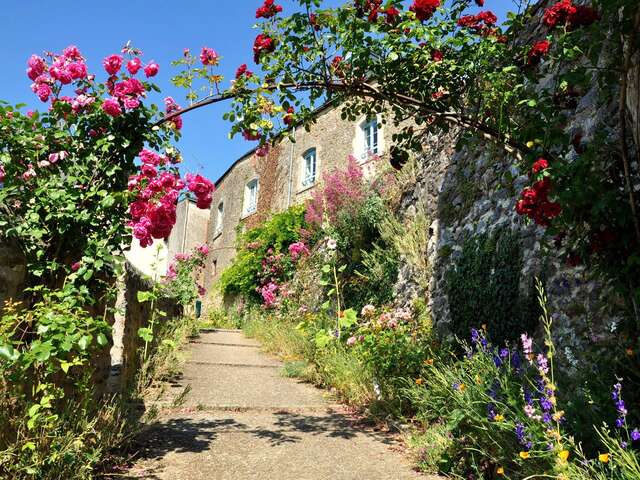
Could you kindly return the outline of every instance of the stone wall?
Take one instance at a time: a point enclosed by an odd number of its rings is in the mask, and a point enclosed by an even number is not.
[[[139,352],[144,345],[143,341],[138,335],[138,329],[148,327],[151,316],[151,302],[138,302],[138,292],[149,291],[153,288],[153,283],[150,279],[127,261],[123,277],[118,280],[118,293],[116,301],[113,328],[113,345],[110,352],[111,362],[111,376],[109,380],[109,390],[113,392],[130,386],[140,366]],[[158,309],[166,313],[165,317],[157,317],[157,322],[163,322],[178,317],[182,314],[182,310],[176,303],[169,299],[162,299],[155,304]]]
[[[10,299],[19,300],[22,292],[24,282],[26,278],[26,269],[24,257],[19,249],[9,243],[0,241],[0,313],[5,301]]]
[[[424,209],[431,220],[428,253],[432,276],[427,292],[422,292],[414,280],[414,274],[406,261],[402,264],[396,290],[398,302],[404,304],[426,293],[436,325],[446,332],[451,318],[446,285],[446,274],[460,258],[465,240],[506,229],[516,234],[522,246],[523,256],[520,287],[523,292],[530,287],[530,280],[537,276],[543,279],[554,320],[555,335],[563,349],[562,354],[568,365],[572,364],[584,345],[615,331],[618,321],[619,300],[610,288],[599,281],[584,267],[571,267],[558,255],[542,229],[515,213],[515,204],[523,187],[529,183],[529,178],[512,165],[518,163],[492,144],[480,144],[455,150],[456,131],[446,136],[426,138],[426,152],[419,163],[416,185],[406,193],[401,203],[401,210],[408,222],[418,208]],[[584,142],[590,142],[596,134],[606,132],[613,140],[619,132],[617,96],[604,102],[599,94],[597,82],[593,82],[592,89],[583,94],[566,127],[568,134],[581,133]],[[639,93],[638,60],[636,56],[630,77],[627,106],[629,111],[630,130],[638,140],[638,97]],[[539,88],[545,88],[555,81],[556,66],[548,64]],[[529,41],[541,32],[531,31]],[[480,317],[478,326],[485,322]],[[576,155],[565,160],[571,162]]]

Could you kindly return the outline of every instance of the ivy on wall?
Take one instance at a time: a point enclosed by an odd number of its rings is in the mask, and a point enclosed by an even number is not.
[[[492,235],[484,234],[470,237],[464,242],[461,256],[445,275],[445,290],[448,297],[451,316],[451,331],[460,338],[468,338],[470,329],[486,325],[488,337],[494,342],[513,341],[523,332],[533,333],[537,325],[539,314],[533,287],[533,278],[527,283],[529,287],[527,292],[523,292],[520,287],[523,256],[521,241],[517,233],[510,230],[499,230]]]

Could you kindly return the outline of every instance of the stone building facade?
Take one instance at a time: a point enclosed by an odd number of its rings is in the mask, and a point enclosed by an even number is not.
[[[363,117],[354,122],[341,119],[341,108],[328,105],[317,110],[315,123],[308,132],[302,127],[296,127],[294,132],[295,142],[285,139],[271,149],[266,157],[258,157],[253,149],[234,162],[231,166],[216,182],[207,237],[212,254],[205,273],[205,285],[212,286],[221,273],[231,262],[235,255],[235,244],[238,228],[251,228],[272,213],[286,210],[291,205],[303,203],[320,184],[323,174],[346,164],[349,155],[354,155],[367,175],[375,171],[377,163],[386,161],[393,131],[390,124],[383,125],[381,116],[375,119]]]

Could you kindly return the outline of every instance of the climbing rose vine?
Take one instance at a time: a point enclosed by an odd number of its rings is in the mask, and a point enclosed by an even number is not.
[[[159,89],[148,80],[159,72],[159,65],[152,60],[145,62],[142,52],[128,44],[119,52],[107,56],[92,69],[78,47],[72,45],[59,52],[31,56],[27,61],[26,70],[35,98],[49,105],[42,111],[24,111],[0,102],[0,237],[18,246],[27,259],[30,285],[41,283],[57,286],[65,276],[70,281],[88,282],[94,278],[109,279],[117,260],[116,253],[128,248],[132,233],[146,247],[154,238],[167,238],[175,222],[176,203],[181,197],[193,196],[201,208],[209,208],[213,184],[199,175],[189,175],[182,180],[177,167],[181,157],[171,142],[179,137],[182,120],[178,114],[159,128],[152,128],[160,118],[157,107],[147,104],[147,92]],[[181,109],[176,102],[167,97],[166,112],[175,113]]]

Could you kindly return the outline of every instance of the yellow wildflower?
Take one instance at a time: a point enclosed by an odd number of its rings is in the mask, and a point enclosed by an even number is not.
[[[610,456],[609,453],[602,453],[604,454],[599,454],[598,458],[600,462],[604,463],[608,463],[609,461]]]
[[[563,461],[567,461],[570,452],[567,450],[563,450],[558,453],[558,457]]]
[[[526,451],[521,451],[519,454],[520,458],[525,459],[531,458],[530,457],[530,453]]]
[[[476,383],[476,384],[480,385],[481,384],[481,380],[479,375],[476,375],[475,379]]]
[[[417,378],[416,377],[415,382],[417,385],[422,385],[424,381],[422,378]]]
[[[529,148],[533,148],[535,145],[536,144],[532,141],[528,141],[526,144],[527,147]]]
[[[430,358],[430,359],[425,360],[424,363],[424,364],[428,366],[432,366],[434,364],[434,360]]]
[[[464,383],[461,383],[459,386],[459,391],[462,391],[460,392],[464,391],[464,390],[466,387]]]
[[[504,416],[502,414],[498,414],[494,416],[494,421],[499,422],[505,421],[504,420]]]
[[[498,467],[496,471],[497,474],[500,475],[504,475],[504,468],[502,467]]]
[[[560,421],[560,420],[564,415],[564,411],[561,410],[553,414],[552,418],[556,421]]]

